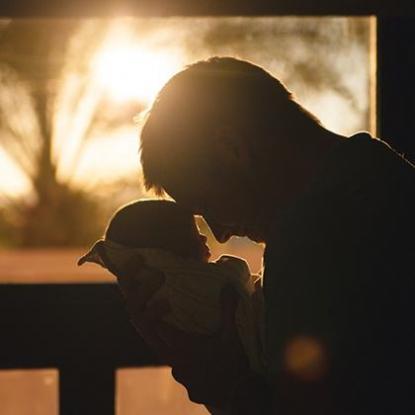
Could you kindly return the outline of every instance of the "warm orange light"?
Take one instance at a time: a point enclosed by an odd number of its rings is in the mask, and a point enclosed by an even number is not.
[[[290,340],[287,345],[285,351],[285,367],[290,374],[302,380],[316,380],[322,377],[325,373],[327,369],[327,355],[322,343],[313,337],[305,336],[299,336]]]
[[[106,43],[96,56],[93,62],[93,69],[97,81],[110,96],[114,100],[118,102],[133,100],[138,100],[147,103],[151,102],[159,90],[170,77],[181,68],[181,61],[180,57],[167,49],[161,50],[156,50],[148,49],[128,39],[120,39]]]

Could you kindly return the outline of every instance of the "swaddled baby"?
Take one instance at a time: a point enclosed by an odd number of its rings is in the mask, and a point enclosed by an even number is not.
[[[170,305],[170,312],[165,316],[164,320],[182,330],[199,334],[211,334],[219,329],[221,322],[220,294],[223,287],[228,284],[232,285],[240,296],[235,318],[240,339],[253,370],[260,372],[264,371],[262,344],[262,315],[257,311],[262,309],[257,292],[255,296],[255,278],[251,276],[247,263],[240,258],[229,256],[222,256],[215,262],[209,262],[210,255],[206,236],[200,234],[192,214],[182,209],[175,202],[159,200],[145,200],[133,202],[119,209],[109,222],[104,239],[98,241],[87,254],[80,259],[78,263],[91,262],[97,263],[106,268],[115,275],[139,275],[139,269],[142,264],[160,271],[165,275],[165,281],[151,300],[166,298]]]

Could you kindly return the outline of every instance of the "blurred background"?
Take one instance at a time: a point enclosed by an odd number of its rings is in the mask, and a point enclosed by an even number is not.
[[[361,129],[375,134],[375,18],[313,17],[215,18],[21,19],[0,21],[0,283],[49,282],[112,282],[111,277],[103,270],[91,265],[77,269],[76,259],[93,241],[101,236],[111,213],[122,204],[141,197],[151,197],[142,186],[139,153],[140,118],[164,83],[186,64],[215,55],[239,57],[260,65],[283,81],[305,107],[317,116],[327,128],[348,136]],[[185,390],[171,381],[168,369],[121,369],[117,376],[117,414],[193,414],[206,413],[203,408],[187,403]],[[0,371],[0,410],[1,414],[57,414],[57,371]],[[235,238],[220,246],[211,236],[204,222],[199,220],[200,227],[208,236],[214,259],[224,252],[247,258],[253,272],[260,272],[263,247],[242,238]],[[33,401],[27,408],[14,392],[22,388],[32,391]],[[146,383],[163,385],[164,395],[144,387]],[[137,398],[137,390],[151,397],[144,400]],[[142,402],[148,402],[148,407],[142,408]]]

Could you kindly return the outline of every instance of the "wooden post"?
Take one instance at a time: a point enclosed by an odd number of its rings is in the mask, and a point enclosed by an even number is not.
[[[378,132],[379,137],[390,143],[396,150],[404,154],[410,161],[415,162],[415,17],[396,17],[386,16],[378,18],[377,43],[378,87]]]
[[[72,366],[61,367],[59,373],[59,411],[60,415],[89,415],[93,414],[108,415],[115,415],[115,368],[105,365],[105,362],[83,361],[81,360]]]

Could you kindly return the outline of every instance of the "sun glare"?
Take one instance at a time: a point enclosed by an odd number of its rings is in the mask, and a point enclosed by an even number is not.
[[[94,61],[94,70],[96,79],[113,100],[120,102],[136,99],[147,103],[152,101],[159,90],[163,85],[181,66],[181,60],[179,56],[168,50],[148,50],[133,43],[120,43],[114,44],[108,44],[98,53]]]

